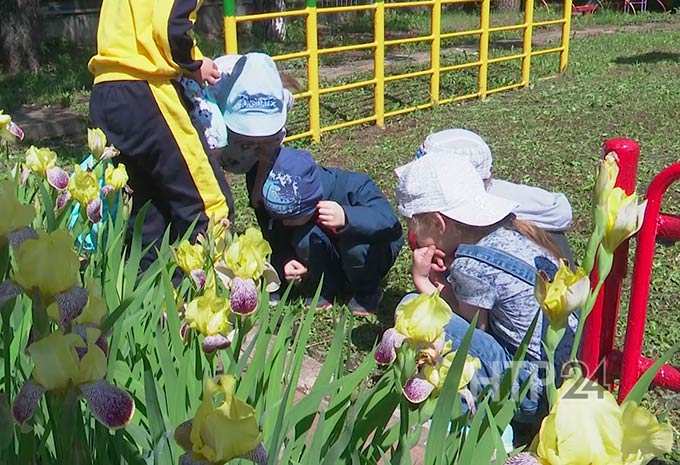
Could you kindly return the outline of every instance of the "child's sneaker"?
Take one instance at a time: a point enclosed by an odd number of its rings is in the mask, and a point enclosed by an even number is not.
[[[379,289],[372,293],[367,295],[354,295],[348,304],[348,307],[354,316],[360,317],[364,317],[376,314],[380,303],[384,294],[381,289]]]
[[[315,310],[328,310],[333,307],[333,303],[322,296],[319,296],[319,298],[315,308],[317,309]],[[311,307],[313,301],[313,297],[309,297],[305,299],[305,306],[310,307]]]

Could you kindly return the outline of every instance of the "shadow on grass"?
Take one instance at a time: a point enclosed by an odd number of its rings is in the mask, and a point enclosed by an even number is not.
[[[394,312],[398,303],[405,294],[402,289],[388,288],[384,292],[383,299],[380,305],[377,315],[369,320],[365,319],[358,319],[352,332],[352,342],[359,351],[370,351],[377,343],[386,329],[394,325]]]
[[[680,53],[662,52],[655,51],[641,54],[616,58],[613,62],[617,64],[623,64],[630,65],[648,63],[650,64],[664,62],[671,62],[680,63]]]

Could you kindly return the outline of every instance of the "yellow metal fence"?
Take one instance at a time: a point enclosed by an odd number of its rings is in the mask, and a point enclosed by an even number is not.
[[[315,141],[319,141],[322,133],[360,124],[372,123],[382,128],[386,118],[443,104],[477,98],[484,99],[491,94],[528,86],[530,81],[532,57],[549,54],[560,54],[559,72],[565,71],[568,61],[572,0],[563,0],[563,12],[561,18],[543,21],[534,21],[534,0],[524,0],[524,21],[519,24],[492,27],[490,23],[491,0],[425,0],[401,1],[386,3],[379,1],[371,4],[320,8],[316,8],[316,0],[307,0],[305,9],[259,14],[236,16],[235,0],[225,0],[224,6],[225,48],[228,54],[238,53],[237,23],[259,21],[277,18],[305,18],[306,46],[304,50],[272,56],[275,61],[306,59],[308,89],[295,95],[295,99],[309,99],[309,121],[308,130],[288,136],[288,141],[311,137]],[[373,41],[366,43],[319,48],[318,41],[318,17],[322,15],[354,12],[373,11]],[[372,50],[374,62],[373,78],[334,86],[321,87],[319,75],[319,56],[360,50]],[[368,116],[325,126],[321,125],[320,100],[323,95],[361,88],[370,86],[374,88],[373,113]],[[426,6],[430,11],[430,34],[421,36],[396,39],[385,39],[385,11]],[[385,51],[388,46],[430,42],[430,67],[424,70],[385,76]],[[385,83],[424,76],[430,76],[429,102],[389,111],[385,111]],[[479,27],[475,29],[442,33],[441,21],[443,5],[474,3],[480,4]],[[441,40],[465,36],[478,36],[477,61],[441,66]],[[440,98],[440,80],[441,74],[477,68],[477,91],[447,98]],[[489,58],[489,34],[507,31],[523,31],[521,53]],[[488,69],[490,64],[508,62],[521,59],[521,78],[519,82],[489,89]],[[560,46],[533,50],[532,45],[533,30],[538,27],[561,26]]]

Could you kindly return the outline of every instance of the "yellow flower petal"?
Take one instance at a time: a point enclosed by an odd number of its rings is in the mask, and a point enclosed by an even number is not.
[[[267,241],[263,239],[262,232],[255,228],[248,228],[245,233],[237,238],[230,244],[225,253],[225,262],[228,268],[233,272],[234,276],[244,279],[252,279],[256,281],[261,277],[264,271],[266,262],[272,251]]]
[[[608,196],[614,188],[619,172],[618,159],[617,155],[613,152],[606,155],[599,165],[598,175],[594,191],[594,205],[604,205]]]
[[[673,428],[667,423],[661,424],[650,412],[633,402],[627,402],[622,406],[623,412],[622,416],[623,428],[623,455],[627,465],[634,463],[646,464],[654,458],[671,452],[673,445]]]
[[[16,266],[13,280],[27,291],[38,289],[47,303],[56,295],[80,284],[79,269],[80,265],[78,257],[73,248],[73,240],[69,233],[63,230],[57,230],[51,233],[39,232],[37,239],[31,239],[24,241],[15,253]]]
[[[194,453],[212,463],[223,463],[252,451],[258,446],[262,439],[255,415],[255,409],[235,396],[235,379],[231,376],[220,376],[214,381],[208,379],[204,384],[203,400],[193,420],[190,437]]]
[[[44,178],[47,176],[47,170],[55,166],[57,157],[56,153],[48,148],[38,148],[32,145],[26,152],[25,164],[32,171]]]
[[[442,389],[454,358],[455,358],[456,352],[449,352],[436,366],[426,365],[423,368],[423,375],[429,382],[435,386],[435,393]],[[472,379],[475,374],[481,367],[481,363],[478,358],[468,355],[465,361],[464,366],[458,386],[459,391],[465,388]]]
[[[30,345],[28,351],[34,364],[32,375],[36,382],[47,390],[64,389],[78,376],[79,362],[75,348],[82,344],[82,340],[77,334],[63,334],[59,332],[54,332]]]
[[[107,307],[102,295],[101,287],[97,279],[91,278],[86,278],[86,288],[88,292],[88,300],[82,312],[73,322],[77,324],[87,324],[100,325],[105,316],[107,315],[108,311]]]
[[[416,345],[426,345],[434,343],[443,333],[444,327],[450,320],[452,313],[447,303],[436,293],[432,295],[422,294],[415,298],[399,306],[396,311],[396,316],[395,329],[412,343]]]
[[[125,165],[120,162],[115,168],[110,164],[106,167],[105,174],[105,184],[112,187],[116,190],[121,190],[127,185],[128,181],[128,176]]]
[[[94,173],[84,170],[78,166],[76,166],[69,182],[68,191],[74,200],[85,206],[99,197],[100,193],[99,183]]]
[[[23,204],[18,201],[16,193],[16,186],[12,181],[6,180],[0,183],[0,242],[4,242],[8,234],[31,224],[35,216],[35,210],[32,206]]]
[[[553,281],[547,281],[544,275],[539,273],[535,290],[535,296],[539,304],[553,325],[560,328],[566,326],[568,315],[575,310],[583,307],[590,291],[590,284],[589,279],[585,274],[583,270],[579,268],[573,273],[565,261],[561,261],[560,265]]]
[[[92,129],[88,128],[87,132],[88,140],[88,146],[93,156],[97,158],[101,158],[106,146],[107,141],[106,136],[102,130],[98,128]]]
[[[207,291],[205,294],[192,300],[187,306],[185,317],[191,328],[195,329],[206,336],[210,336],[220,334],[227,335],[230,329],[229,317],[230,313],[229,301],[227,299],[218,297],[212,291]]]
[[[627,195],[621,188],[614,188],[606,199],[605,206],[606,223],[604,231],[604,236],[602,244],[607,251],[613,253],[623,241],[630,237],[638,231],[642,224],[646,202],[638,204],[638,199],[636,194]]]
[[[622,465],[622,450],[623,430],[621,422],[621,411],[613,395],[594,382],[584,379],[567,379],[558,391],[558,400],[552,409],[548,418],[544,420],[539,435],[538,455],[547,465]]]
[[[204,255],[204,248],[200,243],[192,244],[186,240],[182,240],[175,251],[176,261],[178,265],[187,275],[196,270],[203,269],[205,260]]]

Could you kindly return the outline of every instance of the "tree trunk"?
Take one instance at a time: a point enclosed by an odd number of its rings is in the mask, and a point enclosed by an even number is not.
[[[261,22],[264,31],[263,32],[265,38],[272,41],[283,42],[286,37],[286,25],[285,18],[281,17]],[[279,11],[286,11],[285,0],[256,0],[255,4],[256,4],[257,13],[263,13]]]
[[[3,17],[0,24],[0,56],[1,62],[6,71],[12,74],[22,71],[37,72],[39,68],[39,55],[40,33],[41,28],[39,12],[39,0],[0,0],[1,9]]]
[[[516,11],[514,12],[520,11],[521,1],[519,0],[496,0],[495,5],[497,10],[506,11]]]

